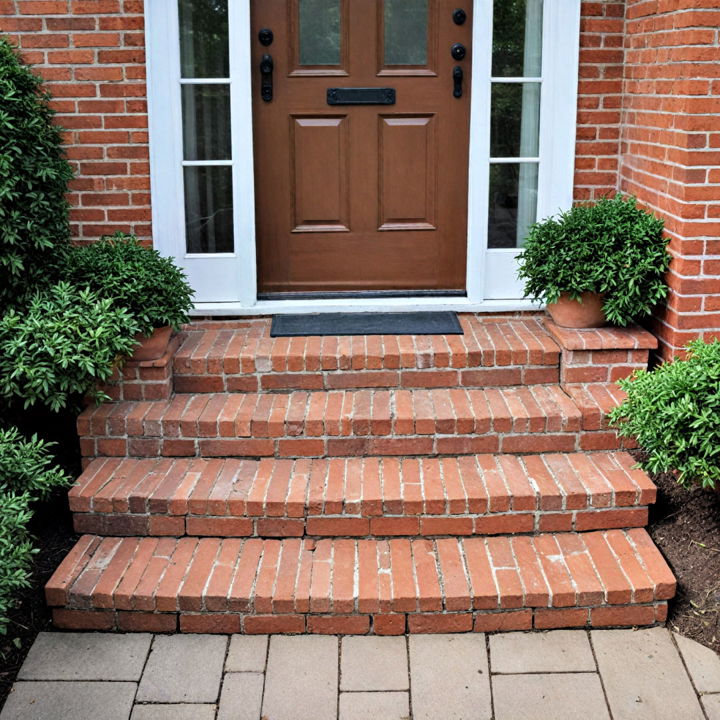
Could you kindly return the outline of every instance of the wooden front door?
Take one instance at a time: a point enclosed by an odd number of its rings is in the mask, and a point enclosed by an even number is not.
[[[257,242],[259,293],[464,290],[466,272],[467,196],[472,18],[472,2],[457,0],[252,0],[252,33]]]

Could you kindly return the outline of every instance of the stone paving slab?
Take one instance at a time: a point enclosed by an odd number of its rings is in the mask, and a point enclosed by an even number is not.
[[[101,633],[41,633],[21,670],[21,677],[50,676],[44,680],[18,680],[0,714],[0,720],[305,720],[577,720],[720,720],[720,664],[720,658],[698,644],[658,627],[650,630],[586,630],[492,634],[470,633],[386,637],[173,635],[109,635]],[[94,680],[73,680],[77,674],[98,677]],[[132,682],[114,678],[135,677]]]
[[[136,684],[127,682],[73,682],[39,681],[16,683],[0,715],[1,720],[128,720],[132,709],[136,691]]]
[[[376,691],[407,690],[409,686],[407,649],[405,637],[376,637],[350,636],[342,639],[341,679],[340,686],[341,691]]]
[[[591,635],[600,673],[603,679],[609,705],[615,718],[626,720],[659,720],[663,719],[704,720],[698,699],[670,634],[663,627],[634,631],[623,630],[592,631]]]
[[[186,635],[155,636],[145,671],[138,689],[137,701],[164,703],[213,703],[218,700],[227,645],[227,636]]]
[[[56,633],[44,632],[39,634],[24,663],[18,676],[22,680],[79,680],[138,681],[142,673],[152,641],[152,634],[119,635],[110,633]]]
[[[556,674],[539,674],[495,675],[492,680],[495,715],[495,720],[598,720],[610,720],[599,677],[590,673],[560,673]]]
[[[213,704],[150,704],[148,705],[135,705],[130,720],[215,720],[216,714],[217,706]]]
[[[408,692],[344,692],[340,694],[339,713],[339,720],[408,720],[410,716]]]
[[[492,660],[492,673],[498,673],[564,672],[595,671],[596,667],[589,640],[586,634],[570,630],[557,630],[545,633],[504,633],[490,637],[490,652]]]

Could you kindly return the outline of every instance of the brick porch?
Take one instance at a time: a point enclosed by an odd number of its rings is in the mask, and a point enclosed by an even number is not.
[[[85,534],[48,584],[47,595],[58,627],[193,632],[400,634],[404,632],[488,631],[559,627],[651,625],[664,620],[676,583],[643,527],[656,490],[604,423],[604,415],[622,396],[612,381],[646,365],[656,340],[643,330],[565,331],[538,316],[495,317],[464,315],[462,336],[384,336],[329,338],[269,338],[269,319],[198,323],[189,327],[159,362],[127,365],[110,391],[117,401],[84,411],[78,422],[86,470],[69,495],[77,530]]]

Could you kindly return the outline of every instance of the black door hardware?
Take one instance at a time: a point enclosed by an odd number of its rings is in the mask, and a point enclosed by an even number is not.
[[[261,45],[266,47],[271,45],[274,39],[274,35],[272,29],[264,28],[259,31],[258,35],[258,39]]]
[[[453,11],[453,22],[457,25],[462,25],[466,22],[467,16],[466,11],[460,8],[458,8]]]
[[[461,43],[454,43],[451,47],[451,54],[453,58],[457,61],[463,60],[466,56],[466,50],[465,46]]]
[[[462,83],[464,75],[463,70],[461,66],[455,66],[453,70],[453,77],[454,85],[453,96],[456,98],[461,98],[463,94]]]
[[[396,92],[394,88],[370,88],[347,87],[343,88],[328,88],[327,93],[327,105],[394,105],[396,101]]]
[[[263,55],[260,63],[261,83],[261,99],[266,102],[271,102],[273,98],[273,74],[274,64],[272,56],[268,54]]]

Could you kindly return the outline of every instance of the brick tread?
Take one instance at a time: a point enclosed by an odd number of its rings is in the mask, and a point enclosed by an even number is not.
[[[144,457],[148,456],[261,457],[464,454],[487,452],[569,452],[579,449],[617,449],[619,442],[614,432],[602,433],[597,447],[583,447],[578,438],[582,430],[604,429],[603,415],[620,395],[608,385],[569,385],[566,392],[558,385],[476,389],[400,389],[325,391],[278,394],[247,393],[179,394],[170,400],[149,402],[123,402],[86,409],[77,422],[85,457],[100,455]]]
[[[383,632],[388,630],[396,613],[395,630],[417,632],[501,629],[558,626],[652,624],[665,619],[666,600],[673,596],[676,580],[644,529],[515,537],[364,540],[342,539],[287,539],[283,540],[195,538],[125,538],[84,536],[48,582],[46,596],[59,627],[105,629],[175,629],[178,616],[180,630],[206,632],[369,632]]]
[[[174,357],[175,388],[180,392],[275,391],[294,389],[327,389],[373,387],[438,387],[508,385],[557,382],[560,350],[537,318],[483,318],[470,314],[460,314],[464,335],[451,336],[403,336],[387,335],[344,337],[270,338],[270,319],[264,318],[246,321],[194,323],[186,332],[183,344]]]
[[[648,504],[655,502],[655,486],[627,453],[575,453],[525,456],[487,455],[421,459],[381,458],[283,459],[244,460],[234,459],[98,459],[90,463],[68,495],[78,531],[112,535],[215,535],[219,536],[398,535],[491,534],[553,530],[584,530],[645,525]]]

